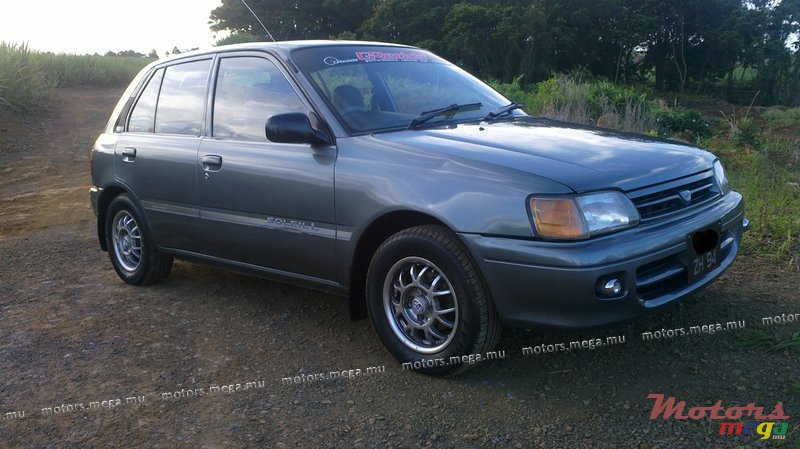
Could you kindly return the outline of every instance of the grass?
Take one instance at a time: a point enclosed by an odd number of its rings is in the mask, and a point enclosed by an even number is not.
[[[773,344],[772,338],[768,335],[764,329],[746,329],[741,331],[737,335],[737,340],[736,344],[741,347],[753,347],[772,346]]]
[[[800,108],[795,108],[786,110],[778,109],[769,109],[762,114],[762,118],[768,122],[771,126],[800,127]]]
[[[494,88],[509,98],[524,103],[529,113],[557,120],[587,124],[599,123],[603,126],[633,132],[653,134],[657,132],[656,104],[648,100],[646,94],[638,92],[633,87],[616,85],[606,81],[587,81],[579,75],[557,75],[550,79],[539,83],[534,86],[521,86],[518,79],[511,83],[491,83]]]
[[[121,86],[127,84],[141,68],[151,60],[134,57],[115,57],[44,53],[32,50],[25,44],[17,44],[1,42],[0,47],[0,112],[13,113],[26,113],[37,110],[45,105],[53,88],[58,87],[87,86]]]

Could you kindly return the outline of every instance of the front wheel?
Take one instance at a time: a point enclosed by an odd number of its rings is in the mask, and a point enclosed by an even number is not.
[[[119,277],[127,283],[135,285],[145,285],[157,282],[167,276],[171,269],[173,262],[173,258],[160,253],[149,234],[139,208],[129,195],[123,194],[116,197],[111,203],[106,213],[106,235],[108,252],[113,266]]]
[[[369,267],[367,278],[367,302],[372,322],[380,338],[389,351],[402,363],[416,363],[417,370],[432,375],[456,374],[472,366],[451,361],[451,357],[483,353],[492,349],[499,338],[501,326],[482,279],[466,250],[456,236],[445,228],[437,226],[420,226],[401,231],[386,240],[375,253]]]

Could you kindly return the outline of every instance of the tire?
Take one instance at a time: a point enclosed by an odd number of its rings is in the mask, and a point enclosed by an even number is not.
[[[108,251],[113,267],[118,275],[124,282],[134,285],[149,285],[163,280],[169,273],[173,264],[173,257],[164,255],[159,252],[153,241],[141,210],[128,194],[121,194],[112,201],[106,212],[106,238]]]
[[[367,273],[367,306],[375,331],[388,350],[401,364],[418,362],[413,367],[416,371],[439,376],[456,374],[471,368],[472,364],[449,363],[450,357],[484,353],[493,349],[500,337],[501,327],[498,317],[480,274],[458,237],[446,228],[438,226],[419,226],[400,231],[385,241],[374,254]]]

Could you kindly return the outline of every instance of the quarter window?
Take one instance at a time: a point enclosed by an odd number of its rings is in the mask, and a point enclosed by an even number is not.
[[[213,135],[218,138],[227,139],[266,141],[265,132],[266,120],[273,115],[294,112],[307,112],[307,109],[286,78],[272,61],[258,57],[236,57],[221,59],[217,76],[213,115]]]
[[[140,96],[130,116],[128,131],[135,132],[152,133],[154,130],[155,114],[158,95],[164,71],[163,69],[159,69],[150,80]]]
[[[200,135],[202,129],[207,81],[210,68],[211,60],[195,61],[167,67],[164,77],[158,102],[155,123],[155,132],[167,134]]]

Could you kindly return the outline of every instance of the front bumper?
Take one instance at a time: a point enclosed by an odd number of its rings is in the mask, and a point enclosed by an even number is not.
[[[691,294],[707,285],[729,267],[739,251],[742,234],[748,223],[744,217],[744,200],[738,192],[731,192],[714,203],[666,222],[654,223],[588,241],[566,243],[492,237],[475,234],[459,234],[470,250],[486,281],[499,314],[505,324],[515,326],[541,325],[574,328],[597,326],[628,320],[656,310]],[[688,280],[686,255],[689,251],[686,235],[711,227],[720,230],[720,265],[692,283]],[[610,275],[621,278],[627,287],[616,299],[601,299],[596,288],[599,279]]]
[[[99,199],[102,189],[97,188],[99,187],[92,186],[89,193],[90,203],[95,216],[99,216]]]

